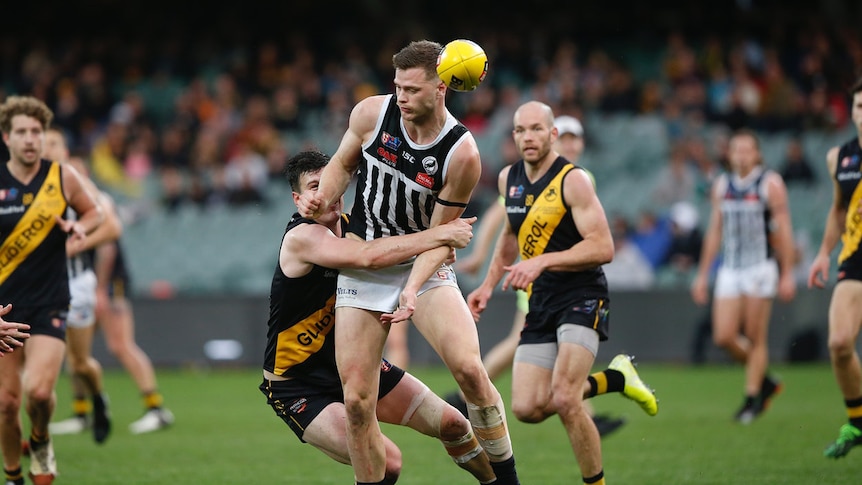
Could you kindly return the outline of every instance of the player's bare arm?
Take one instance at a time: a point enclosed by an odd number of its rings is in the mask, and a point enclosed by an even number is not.
[[[123,228],[112,199],[106,194],[98,190],[89,178],[81,178],[87,189],[97,202],[104,215],[104,220],[95,230],[88,234],[83,240],[69,239],[67,243],[67,256],[73,256],[81,252],[95,248],[109,242],[117,240],[121,236]]]
[[[720,248],[723,221],[720,206],[720,200],[718,196],[718,181],[712,186],[711,197],[711,205],[709,223],[703,241],[701,251],[701,255],[697,274],[692,283],[691,292],[693,301],[699,305],[704,305],[709,301],[708,286],[708,280],[709,272]]]
[[[450,161],[446,180],[437,198],[430,222],[432,228],[449,222],[461,216],[481,175],[481,159],[473,136],[469,134],[462,144],[454,151]],[[381,319],[389,324],[408,320],[414,311],[417,294],[422,285],[450,256],[449,248],[439,247],[419,254],[414,263],[408,280],[401,294],[399,307],[394,314],[382,314]]]
[[[826,218],[825,229],[820,247],[810,267],[808,278],[808,287],[824,288],[829,278],[829,274],[831,253],[837,244],[844,229],[846,209],[843,204],[840,186],[835,179],[835,175],[837,168],[839,147],[833,147],[827,154],[826,161],[827,169],[833,184],[833,200]]]
[[[784,301],[790,301],[795,295],[795,282],[793,270],[795,266],[796,256],[796,251],[788,202],[787,189],[780,175],[771,171],[766,181],[767,187],[767,201],[772,217],[771,223],[772,229],[772,242],[776,250],[780,273],[780,278],[778,292],[779,297]]]
[[[348,127],[336,151],[323,171],[318,190],[304,192],[297,202],[298,212],[304,217],[316,218],[320,215],[322,210],[330,206],[342,196],[347,189],[351,180],[361,161],[361,155],[362,145],[374,131],[379,113],[386,96],[372,96],[361,101],[353,108],[348,123]]]
[[[394,265],[404,261],[424,251],[439,247],[464,248],[472,238],[472,226],[476,217],[462,219],[457,219],[420,233],[382,238],[367,242],[349,238],[338,237],[325,226],[318,224],[306,224],[290,231],[286,234],[281,248],[280,259],[282,270],[288,276],[306,274],[312,264],[335,269],[377,269]]]
[[[69,234],[72,238],[83,239],[97,228],[104,220],[104,212],[97,202],[85,187],[80,174],[71,165],[64,165],[60,166],[64,193],[69,204],[78,215],[78,221],[58,220],[62,229]]]
[[[614,250],[613,240],[604,210],[594,190],[592,181],[585,171],[576,169],[571,171],[565,176],[563,188],[564,199],[571,209],[572,217],[583,239],[565,251],[551,252],[521,261],[505,269],[510,270],[503,283],[503,290],[510,286],[516,289],[525,289],[544,271],[580,271],[597,267],[613,260]]]

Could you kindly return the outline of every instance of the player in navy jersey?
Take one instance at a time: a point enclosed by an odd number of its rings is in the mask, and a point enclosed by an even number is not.
[[[84,187],[79,174],[71,167],[41,159],[46,128],[50,127],[53,114],[43,102],[33,97],[9,96],[0,107],[0,129],[11,158],[0,167],[0,302],[14,303],[9,319],[30,324],[31,337],[26,341],[22,352],[15,352],[0,359],[0,405],[5,410],[0,417],[0,437],[6,482],[24,484],[21,462],[23,432],[19,412],[23,400],[31,425],[29,437],[31,479],[37,484],[51,484],[58,471],[48,428],[55,405],[54,388],[62,366],[65,349],[65,322],[70,302],[69,284],[66,257],[67,248],[75,249],[102,223],[104,216],[97,203]],[[66,207],[72,207],[79,217],[74,221],[66,219]]]
[[[862,155],[862,77],[851,88],[852,104],[852,119],[857,131],[857,136],[842,145],[831,148],[826,155],[827,169],[833,181],[834,193],[833,202],[827,215],[825,230],[820,248],[810,268],[807,286],[822,288],[829,279],[831,253],[840,240],[842,245],[838,258],[837,282],[833,290],[828,316],[829,322],[829,351],[834,375],[843,398],[848,420],[840,429],[838,438],[825,449],[824,456],[832,458],[844,457],[852,447],[862,444],[862,368],[856,345],[862,323],[862,251],[859,246],[862,239]]]
[[[770,401],[781,389],[781,383],[768,373],[768,329],[773,301],[776,295],[783,301],[789,301],[795,296],[795,281],[794,277],[795,251],[786,187],[780,174],[764,167],[757,137],[752,131],[740,130],[730,138],[728,155],[731,171],[718,177],[713,185],[711,195],[712,207],[709,225],[704,238],[698,271],[691,288],[693,300],[703,306],[710,300],[707,292],[709,272],[721,249],[721,259],[716,276],[712,306],[713,340],[735,359],[745,365],[744,401],[734,416],[739,423],[748,424],[766,410]]]
[[[424,232],[364,242],[342,237],[346,231],[345,218],[341,216],[342,205],[340,199],[314,221],[295,214],[288,223],[281,245],[271,288],[267,343],[263,365],[263,382],[260,387],[272,408],[303,442],[308,442],[339,462],[351,464],[345,426],[346,414],[335,354],[338,345],[352,345],[348,342],[334,342],[344,325],[335,314],[337,268],[380,268],[394,265],[427,250],[439,247],[464,247],[472,237],[471,225],[476,219],[457,219]],[[471,473],[481,483],[494,483],[495,477],[487,457],[472,432],[469,422],[454,408],[448,405],[414,377],[385,361],[378,361],[379,389],[377,415],[382,422],[405,425],[440,440],[447,452],[458,465]],[[318,152],[301,152],[286,162],[285,173],[296,200],[303,192],[316,190],[328,157]],[[400,473],[402,456],[396,445],[384,436],[385,466],[383,484],[395,483]]]
[[[659,410],[654,395],[641,381],[627,355],[616,356],[606,371],[590,374],[600,341],[608,339],[610,302],[607,284],[601,266],[613,258],[614,248],[608,223],[589,174],[559,155],[553,146],[558,134],[551,108],[544,103],[532,101],[520,106],[515,112],[513,135],[522,159],[500,171],[497,190],[505,199],[506,221],[495,247],[494,254],[483,282],[468,297],[470,309],[477,318],[485,309],[494,289],[505,275],[502,288],[528,291],[529,307],[514,360],[512,383],[512,411],[519,420],[536,424],[557,413],[564,425],[585,484],[605,484],[599,433],[583,401],[589,397],[610,392],[620,392],[639,403],[648,414],[653,415]]]
[[[305,192],[296,205],[305,217],[319,217],[319,213],[341,197],[356,173],[356,197],[352,209],[349,237],[368,240],[416,232],[454,220],[462,214],[481,174],[481,160],[473,135],[449,113],[444,102],[448,90],[435,71],[442,45],[425,40],[412,42],[393,56],[395,94],[367,97],[353,108],[346,133],[323,173],[318,192]],[[336,335],[336,354],[343,384],[350,451],[358,484],[379,483],[384,474],[384,447],[376,416],[379,364],[390,325],[406,325],[409,318],[446,364],[467,399],[469,418],[501,484],[519,484],[502,399],[482,365],[477,331],[450,265],[445,264],[449,250],[437,247],[399,265],[381,270],[350,270],[339,273],[336,317],[342,323]]]

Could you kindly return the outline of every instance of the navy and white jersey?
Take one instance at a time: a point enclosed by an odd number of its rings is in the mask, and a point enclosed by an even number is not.
[[[362,157],[357,173],[358,177],[355,198],[350,218],[350,231],[366,240],[388,236],[408,234],[421,231],[430,227],[430,221],[437,195],[446,181],[446,176],[452,154],[467,138],[469,131],[449,113],[444,125],[436,139],[430,144],[420,145],[410,140],[405,130],[395,96],[388,95],[379,114],[374,135],[362,145]]]
[[[79,253],[73,256],[68,257],[67,262],[67,268],[70,280],[71,281],[77,276],[88,271],[94,271],[94,250],[90,249]],[[70,206],[66,212],[66,220],[77,221],[77,214]]]
[[[769,240],[771,214],[767,202],[766,185],[764,181],[769,170],[765,170],[761,167],[757,167],[743,179],[732,175],[722,174],[717,181],[716,194],[720,201],[720,208],[722,215],[722,265],[731,268],[744,268],[753,266],[772,258],[772,251]]]

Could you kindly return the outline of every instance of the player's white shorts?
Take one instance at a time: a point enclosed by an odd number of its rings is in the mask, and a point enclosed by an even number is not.
[[[397,308],[400,294],[407,282],[413,264],[412,262],[376,270],[340,270],[337,289],[336,308],[343,306],[387,313],[391,312]],[[444,286],[458,287],[454,270],[448,265],[442,265],[422,286],[417,294],[419,295],[433,288]]]
[[[70,286],[71,301],[67,319],[67,326],[75,328],[87,328],[95,323],[96,290],[97,284],[97,278],[95,274],[92,270],[85,270],[69,280]]]
[[[774,259],[770,259],[756,265],[742,269],[734,269],[720,266],[717,272],[714,293],[715,298],[733,298],[741,296],[749,296],[763,298],[772,298],[776,297],[779,278],[779,269],[777,263]]]

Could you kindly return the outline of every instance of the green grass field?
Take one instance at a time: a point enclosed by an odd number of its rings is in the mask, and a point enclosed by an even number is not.
[[[862,448],[837,462],[822,458],[822,450],[845,420],[842,403],[828,365],[775,367],[786,388],[763,417],[747,427],[734,424],[730,418],[741,401],[742,368],[733,366],[695,367],[643,364],[638,368],[646,382],[657,389],[661,410],[656,417],[647,417],[637,405],[615,394],[594,399],[597,411],[624,415],[629,422],[602,442],[607,483],[618,484],[853,484],[862,482]],[[56,484],[276,484],[353,484],[351,468],[335,463],[308,445],[301,444],[271,410],[257,389],[260,379],[258,370],[202,371],[163,371],[159,372],[160,385],[178,421],[172,429],[141,436],[130,435],[126,426],[142,412],[135,388],[126,373],[108,371],[105,384],[112,401],[114,432],[106,444],[98,447],[88,435],[54,437],[60,472]],[[553,418],[536,426],[509,420],[522,484],[545,485],[580,483],[577,466],[559,420]],[[401,485],[476,483],[452,463],[437,441],[400,428],[384,425],[384,430],[403,449],[404,463]],[[443,368],[417,368],[412,371],[441,395],[453,389],[451,377]],[[59,384],[57,417],[64,418],[69,414],[68,379]],[[510,383],[507,378],[497,385],[508,402]]]

